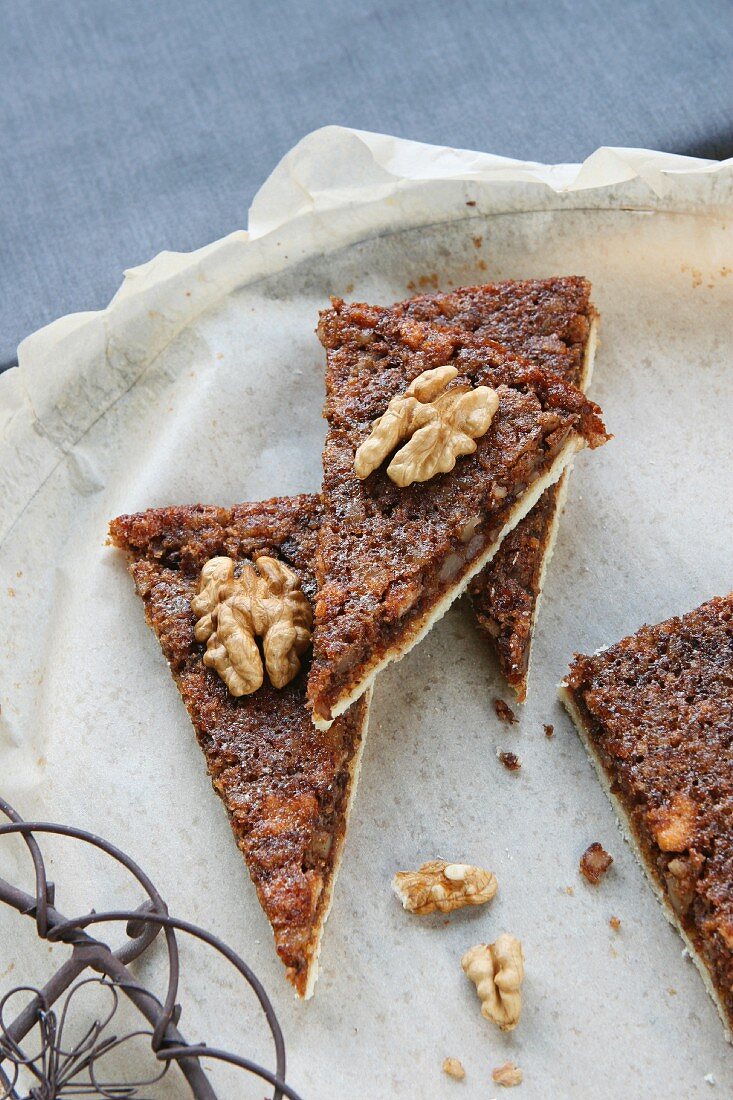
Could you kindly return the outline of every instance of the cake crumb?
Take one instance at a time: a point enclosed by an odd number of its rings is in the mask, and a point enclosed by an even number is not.
[[[704,1075],[704,1081],[713,1087],[716,1083],[714,1075],[711,1073],[707,1073],[709,1074]]]
[[[502,764],[510,771],[518,771],[521,767],[521,760],[514,752],[500,751],[498,753],[498,757]]]
[[[467,200],[465,204],[466,205],[470,207],[474,207],[477,205],[476,200]]]
[[[442,1066],[443,1072],[450,1077],[456,1080],[462,1080],[465,1076],[465,1070],[460,1060],[452,1057],[448,1057],[443,1060]]]
[[[568,896],[574,896],[574,888],[570,885],[565,887],[565,891]]]
[[[600,843],[596,841],[590,844],[581,857],[579,863],[579,870],[590,884],[597,885],[608,870],[614,860],[605,850]]]
[[[609,921],[610,927],[616,932],[618,932],[620,928],[621,922],[619,918],[615,916],[612,916]]]
[[[515,724],[519,721],[509,705],[499,698],[494,698],[494,706],[497,716],[500,720],[510,724]]]
[[[544,727],[545,736],[548,738],[552,738],[554,735],[554,726],[551,724],[544,724],[543,729]]]
[[[677,991],[675,987],[669,987],[667,991],[670,996],[675,996],[677,995]]]
[[[481,248],[483,241],[483,236],[479,235],[472,238],[474,246],[477,249]]]
[[[522,1070],[513,1062],[508,1061],[503,1064],[492,1071],[492,1080],[503,1087],[513,1087],[521,1084],[523,1077]]]

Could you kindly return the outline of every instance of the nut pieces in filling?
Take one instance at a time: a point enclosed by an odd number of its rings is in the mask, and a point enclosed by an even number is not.
[[[217,672],[232,695],[238,697],[256,692],[264,681],[264,668],[256,638],[261,639],[264,662],[270,681],[275,688],[282,688],[294,678],[301,667],[300,657],[308,648],[311,639],[312,609],[296,574],[281,562],[268,556],[260,556],[253,564],[245,564],[239,577],[234,576],[234,561],[228,557],[211,558],[203,567],[199,593],[190,603],[198,619],[195,628],[195,639],[208,645],[202,661]]]
[[[504,1031],[513,1030],[519,1023],[522,1005],[521,986],[524,975],[524,960],[521,942],[510,934],[502,933],[494,943],[477,945],[464,954],[461,964],[466,976],[476,985],[477,993],[482,1003],[481,1011],[483,1016],[497,1024]]]
[[[435,860],[424,863],[417,872],[396,872],[393,881],[393,887],[405,910],[418,915],[426,915],[436,911],[449,912],[470,905],[480,905],[492,900],[497,890],[497,881],[494,874],[478,867],[465,864],[450,864],[443,860]]]
[[[446,365],[423,372],[411,383],[405,394],[391,399],[384,414],[373,423],[371,433],[356,451],[354,466],[357,477],[363,480],[380,465],[399,443],[408,440],[396,453],[387,469],[388,476],[400,487],[428,480],[440,473],[447,473],[454,468],[457,457],[475,452],[477,445],[475,440],[487,432],[499,404],[499,398],[495,390],[487,386],[471,387],[463,385],[445,389],[458,373],[457,367]]]

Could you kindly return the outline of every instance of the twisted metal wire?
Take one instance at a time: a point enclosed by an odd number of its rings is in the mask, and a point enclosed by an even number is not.
[[[0,1100],[23,1100],[15,1089],[22,1069],[36,1080],[26,1100],[53,1100],[60,1096],[96,1096],[118,1100],[139,1096],[139,1089],[151,1086],[164,1076],[172,1062],[179,1066],[196,1100],[218,1100],[199,1060],[204,1057],[240,1067],[273,1086],[272,1100],[302,1100],[286,1080],[285,1042],[274,1009],[260,981],[246,963],[220,939],[199,926],[170,915],[162,896],[145,872],[124,852],[98,835],[70,826],[41,821],[26,821],[1,797],[0,811],[9,821],[0,826],[0,837],[20,834],[29,852],[35,873],[35,895],[28,894],[0,878],[0,901],[33,918],[38,936],[51,943],[62,942],[72,947],[72,954],[41,990],[20,984],[0,1000],[0,1091]],[[177,1028],[181,1010],[176,1001],[181,970],[176,932],[184,932],[215,950],[239,972],[255,994],[265,1016],[275,1049],[274,1072],[246,1057],[200,1043],[189,1044]],[[69,919],[55,908],[55,888],[47,875],[44,860],[36,835],[44,833],[67,837],[95,847],[123,866],[141,885],[147,896],[139,908],[86,913]],[[103,1081],[96,1075],[99,1059],[130,1040],[141,1036],[149,1038],[151,1049],[162,1068],[154,1077],[123,1082]],[[72,1049],[64,1049],[63,1040],[70,1005],[82,989],[93,984],[111,993],[111,1008],[107,1016],[94,1022]],[[163,1002],[138,982],[127,965],[142,955],[162,932],[168,960],[168,984]],[[120,1036],[105,1034],[116,1012],[122,992],[152,1026]],[[91,925],[125,922],[128,940],[115,951],[86,932]],[[11,999],[24,992],[32,995],[30,1001],[11,1023],[4,1020]],[[20,1044],[35,1027],[40,1035],[40,1049],[28,1056]],[[60,1015],[53,1007],[65,994]],[[102,977],[82,977],[90,968]]]

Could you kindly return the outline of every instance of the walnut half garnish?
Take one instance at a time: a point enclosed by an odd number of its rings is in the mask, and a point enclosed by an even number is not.
[[[480,905],[492,900],[497,890],[497,880],[493,873],[471,865],[454,863],[450,864],[443,860],[434,860],[423,864],[419,870],[412,872],[397,872],[393,879],[393,887],[405,910],[418,915],[426,915],[435,911],[448,912],[470,905]]]
[[[524,960],[521,942],[510,934],[502,933],[494,943],[477,945],[464,954],[461,964],[466,976],[476,985],[477,993],[482,1003],[481,1012],[484,1017],[496,1023],[504,1031],[513,1030],[519,1023],[522,1005],[521,986],[524,975]]]
[[[404,395],[392,398],[384,414],[374,422],[370,434],[356,451],[354,468],[358,478],[363,479],[380,466],[386,457],[401,443],[408,440],[396,453],[387,469],[388,476],[400,487],[429,480],[437,474],[452,471],[458,457],[475,452],[477,445],[475,441],[487,432],[499,404],[498,394],[491,387],[459,385],[450,389],[445,388],[459,373],[455,366],[445,365],[422,373],[411,383]]]
[[[296,574],[281,562],[267,556],[260,556],[254,564],[245,564],[239,577],[234,576],[234,561],[228,557],[217,557],[209,560],[202,570],[199,593],[190,603],[198,619],[195,628],[195,639],[208,644],[202,661],[217,672],[232,695],[237,697],[257,691],[264,681],[263,664],[256,638],[261,639],[267,673],[273,686],[281,689],[294,678],[300,668],[300,657],[311,643],[312,609]]]

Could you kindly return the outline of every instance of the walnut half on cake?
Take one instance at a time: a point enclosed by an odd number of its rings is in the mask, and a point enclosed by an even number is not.
[[[669,920],[679,929],[718,1008],[729,1039],[733,1028],[733,596],[713,598],[692,612],[642,630],[592,657],[577,655],[559,695],[571,716]]]

